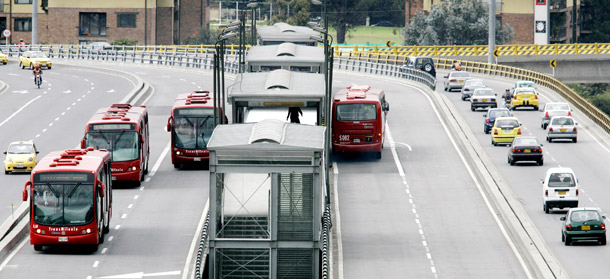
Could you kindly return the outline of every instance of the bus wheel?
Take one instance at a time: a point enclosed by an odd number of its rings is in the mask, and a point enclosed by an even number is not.
[[[34,250],[37,251],[42,251],[42,245],[35,244],[34,246]]]

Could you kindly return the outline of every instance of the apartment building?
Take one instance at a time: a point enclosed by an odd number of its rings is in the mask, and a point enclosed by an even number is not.
[[[203,26],[207,26],[209,19],[209,0],[50,0],[38,0],[38,43],[68,44],[83,44],[94,41],[101,41],[112,42],[119,39],[128,39],[134,41],[141,45],[179,44],[188,38],[194,36]],[[13,32],[8,43],[15,43],[22,39],[28,44],[32,39],[32,0],[0,0],[0,30],[9,29]]]
[[[496,16],[499,24],[507,23],[513,27],[515,36],[513,43],[520,44],[542,44],[539,39],[535,39],[536,36],[540,37],[542,32],[546,38],[545,43],[575,43],[580,35],[580,30],[579,7],[588,0],[495,0],[496,6]],[[405,0],[405,17],[407,26],[410,19],[415,16],[418,11],[428,12],[433,5],[452,0]],[[490,2],[487,0],[480,0],[484,2]]]

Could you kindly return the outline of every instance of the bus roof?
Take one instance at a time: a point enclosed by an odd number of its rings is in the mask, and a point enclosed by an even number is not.
[[[292,66],[303,65],[320,65],[324,63],[325,57],[323,53],[324,49],[319,47],[311,46],[298,45],[291,43],[283,43],[278,45],[254,46],[250,48],[246,57],[246,62],[249,64],[280,65],[284,65],[287,63],[292,63]]]
[[[105,150],[95,150],[91,147],[86,149],[70,149],[51,152],[41,159],[32,171],[32,174],[39,172],[62,171],[70,171],[93,172],[97,171],[105,162],[110,160],[110,153]]]
[[[312,36],[320,36],[319,32],[315,31],[309,27],[301,26],[296,26],[290,25],[286,23],[275,23],[274,25],[266,26],[257,26],[256,30],[258,38],[262,41],[262,45],[266,42],[299,42],[312,43],[316,41],[310,38]]]
[[[384,91],[380,89],[373,89],[369,87],[371,86],[365,85],[352,85],[340,90],[334,94],[334,101],[337,102],[344,101],[351,102],[361,100],[365,100],[379,102],[384,95]]]
[[[94,115],[90,119],[88,123],[114,123],[118,122],[123,123],[133,123],[139,126],[140,121],[147,116],[147,111],[145,106],[134,107],[129,104],[114,104],[110,107],[106,107],[98,109]]]
[[[213,95],[208,91],[194,91],[191,93],[179,94],[176,98],[174,103],[173,108],[202,107],[214,107],[213,99]]]
[[[228,101],[232,103],[238,101],[255,101],[280,102],[288,101],[297,102],[305,102],[309,101],[316,102],[321,102],[325,96],[325,92],[324,75],[313,73],[294,72],[281,69],[268,72],[246,73],[238,75],[236,82],[232,87],[228,95]],[[287,105],[290,106],[300,106],[298,105]]]

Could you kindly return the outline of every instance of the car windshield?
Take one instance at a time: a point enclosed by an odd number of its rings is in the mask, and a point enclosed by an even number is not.
[[[567,104],[547,104],[546,109],[549,110],[570,110],[569,105]]]
[[[83,184],[79,183],[73,184],[52,184],[46,183],[44,184],[35,184],[33,191],[33,206],[34,222],[41,225],[52,226],[61,226],[66,225],[71,226],[84,225],[92,222],[94,217],[94,188],[92,184]]]
[[[41,52],[32,52],[31,55],[32,58],[47,58],[46,54]]]
[[[499,127],[505,129],[515,128],[519,126],[519,124],[517,120],[509,119],[505,119],[501,120],[496,120],[496,124],[495,122],[496,127]]]
[[[600,215],[597,211],[593,210],[580,210],[578,211],[573,211],[570,218],[570,221],[575,222],[587,222],[598,221],[602,220]]]
[[[491,110],[488,115],[488,117],[493,118],[501,117],[510,116],[510,115],[509,111],[505,110]]]
[[[528,138],[520,137],[514,139],[513,144],[515,146],[537,146],[539,145],[538,141],[534,138]]]
[[[470,74],[466,72],[453,72],[449,75],[453,78],[470,78]]]
[[[572,174],[570,173],[552,173],[549,178],[548,185],[550,187],[575,187],[576,185],[575,180]]]
[[[494,95],[494,94],[493,90],[489,89],[478,89],[474,91],[473,95],[476,96],[487,96]]]
[[[534,83],[528,82],[521,82],[523,83],[518,83],[516,87],[519,88],[528,87],[532,87],[532,88],[534,87]]]
[[[573,119],[569,118],[553,118],[551,125],[574,125],[574,123]]]
[[[483,87],[486,85],[480,80],[468,80],[467,82],[466,80],[465,86],[474,86],[472,87],[477,86]]]
[[[32,145],[28,144],[14,144],[9,147],[8,154],[29,154],[33,153],[33,149]]]

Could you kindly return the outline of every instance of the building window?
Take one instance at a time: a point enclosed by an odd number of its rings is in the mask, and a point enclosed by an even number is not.
[[[32,30],[32,19],[30,18],[15,18],[14,22],[15,26],[15,31],[24,32],[31,32]]]
[[[32,4],[32,0],[15,0],[14,3],[17,4]]]
[[[117,27],[120,28],[135,28],[136,26],[136,13],[120,13],[118,14],[117,15]]]
[[[80,17],[79,36],[106,36],[106,13],[80,13]]]

